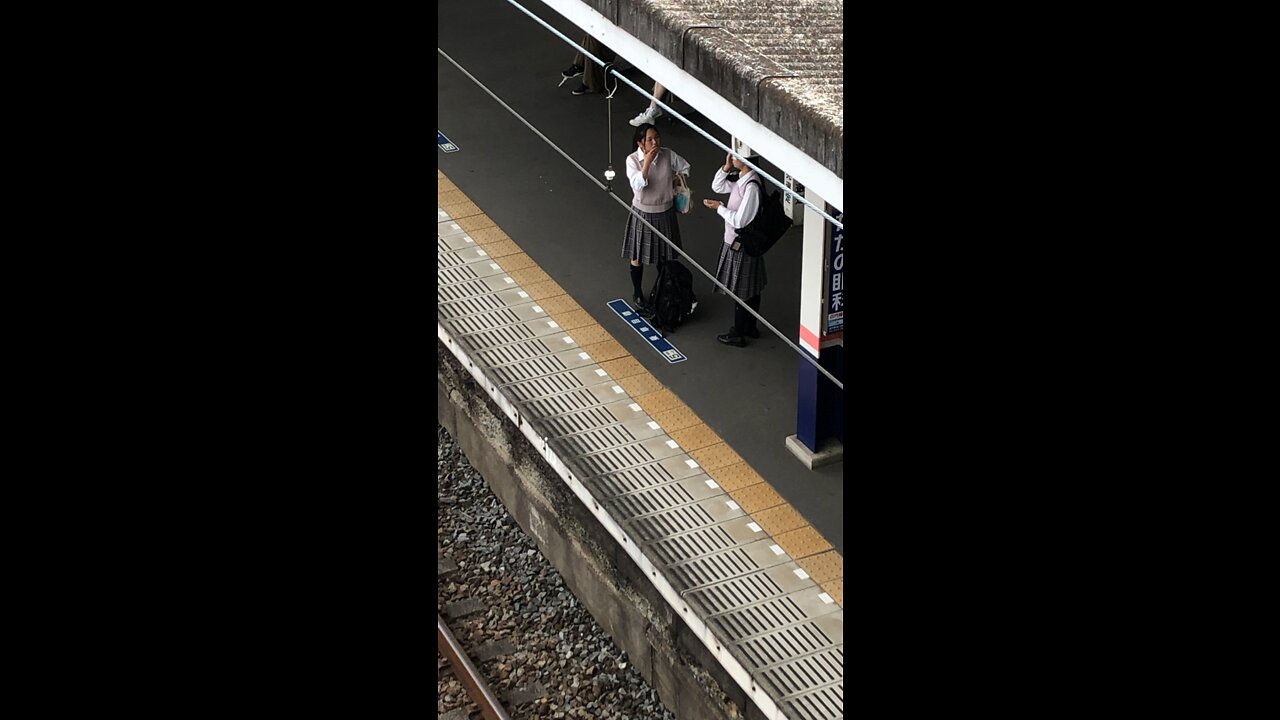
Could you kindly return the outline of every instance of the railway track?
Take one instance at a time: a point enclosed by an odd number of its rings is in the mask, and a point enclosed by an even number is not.
[[[442,616],[438,615],[438,653],[442,659],[439,669],[439,678],[451,672],[462,684],[480,716],[486,720],[510,720],[510,716],[490,687],[461,646]],[[441,720],[464,720],[472,716],[471,710],[452,711],[441,717]]]

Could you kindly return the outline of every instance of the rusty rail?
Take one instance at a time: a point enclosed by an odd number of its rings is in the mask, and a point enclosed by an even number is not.
[[[456,639],[442,617],[438,614],[438,650],[450,663],[454,669],[455,675],[464,686],[486,720],[511,720],[509,716]]]

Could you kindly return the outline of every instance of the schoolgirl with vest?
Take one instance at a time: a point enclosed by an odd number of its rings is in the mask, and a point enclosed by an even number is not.
[[[686,160],[671,150],[661,146],[661,135],[653,124],[643,124],[637,127],[633,140],[635,151],[626,157],[626,169],[628,180],[633,193],[632,207],[650,224],[668,237],[679,247],[683,248],[674,203],[676,175],[683,175],[686,183],[691,166]],[[621,256],[629,260],[636,307],[642,313],[649,312],[642,289],[643,266],[678,257],[663,240],[633,214],[629,213]]]

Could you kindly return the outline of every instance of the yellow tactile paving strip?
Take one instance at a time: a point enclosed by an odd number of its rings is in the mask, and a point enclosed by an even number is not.
[[[744,461],[719,468],[716,474],[716,479],[722,487],[731,492],[741,490],[759,483],[764,482],[762,477]],[[800,514],[796,511],[795,515],[798,519]],[[771,536],[776,534],[770,531]]]
[[[698,417],[687,406],[681,405],[658,411],[649,410],[649,414],[665,429],[669,432],[694,426],[701,423]]]
[[[805,526],[789,531],[776,537],[780,544],[785,544],[798,549],[806,556],[833,549],[831,544],[813,528],[809,526]]]
[[[743,510],[843,608],[843,559],[823,537],[704,422],[638,362],[511,239],[438,169],[438,204],[562,327],[573,332],[574,339],[696,462]]]
[[[662,385],[651,375],[645,372],[618,379],[619,384],[633,397],[637,397],[663,389]]]
[[[720,439],[705,423],[698,423],[689,427],[676,430],[669,430],[668,434],[683,448],[690,451],[712,445]]]
[[[775,538],[789,531],[807,527],[808,525],[801,515],[789,505],[783,505],[758,512],[753,515],[758,523]],[[722,482],[722,487],[726,486]]]
[[[639,362],[631,357],[621,358],[622,359],[608,361],[603,363],[599,363],[604,370],[612,377],[619,380],[639,373],[643,373],[647,372]],[[548,309],[547,304],[543,304],[544,309]]]

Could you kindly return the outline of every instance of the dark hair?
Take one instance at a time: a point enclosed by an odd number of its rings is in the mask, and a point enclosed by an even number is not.
[[[661,137],[661,133],[654,124],[642,124],[637,128],[633,138],[633,148],[639,148],[640,144],[645,137],[649,129],[654,129],[658,136]]]

